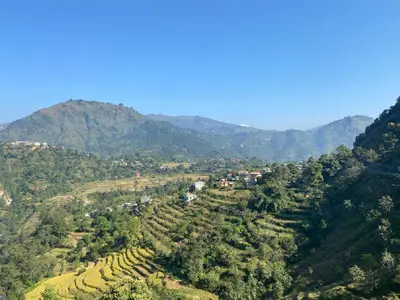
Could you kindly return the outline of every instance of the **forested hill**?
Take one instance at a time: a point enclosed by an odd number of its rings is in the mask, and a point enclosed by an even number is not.
[[[355,116],[350,116],[310,130],[306,131],[309,134],[313,136],[313,139],[321,155],[322,154],[329,153],[334,151],[338,146],[337,141],[341,141],[340,145],[344,145],[349,148],[352,148],[354,141],[357,136],[365,131],[365,128],[373,122],[373,118],[365,116],[357,115]]]
[[[333,152],[340,145],[344,145],[351,148],[354,140],[360,133],[364,132],[365,128],[373,122],[372,118],[364,116],[355,116],[347,117],[313,129],[307,130],[288,130],[284,131],[270,130],[263,130],[231,124],[225,123],[207,118],[197,116],[193,117],[187,116],[180,116],[174,117],[163,115],[147,115],[152,119],[166,121],[182,128],[196,130],[202,132],[216,134],[229,137],[234,151],[244,155],[253,156],[273,161],[301,160],[306,159],[310,156],[318,156],[322,154]]]
[[[398,128],[400,121],[400,97],[394,106],[387,110],[356,140],[354,150],[350,151],[342,148],[334,155],[321,157],[308,165],[298,183],[309,192],[309,198],[315,209],[310,232],[311,242],[308,246],[308,252],[296,267],[300,274],[294,286],[307,295],[312,290],[322,294],[324,299],[397,299],[400,288],[400,263],[399,259],[400,223],[400,175],[399,171],[400,135]],[[315,286],[318,281],[319,287]]]
[[[134,176],[137,171],[145,172],[149,170],[153,171],[159,168],[161,162],[155,158],[137,155],[133,156],[126,156],[116,159],[101,159],[94,155],[89,155],[68,149],[54,148],[46,146],[24,145],[18,145],[14,143],[0,143],[0,191],[9,199],[14,200],[14,204],[25,200],[32,200],[39,201],[69,190],[73,184],[89,181],[121,178]]]
[[[351,146],[356,136],[364,131],[365,127],[371,123],[372,119],[361,116],[348,117],[318,128],[306,131],[295,130],[281,131],[272,130],[268,131],[229,124],[201,117],[171,117],[156,115],[145,116],[130,108],[120,105],[115,105],[98,102],[78,100],[71,100],[48,108],[40,110],[25,118],[13,122],[0,132],[0,140],[6,141],[19,140],[32,140],[82,151],[104,155],[129,154],[142,151],[168,159],[190,159],[203,157],[218,156],[255,157],[271,161],[300,161],[309,157],[331,152],[339,145]]]
[[[397,172],[400,165],[400,157],[399,159],[400,150],[399,146],[400,142],[400,97],[396,100],[396,104],[389,109],[383,111],[381,115],[376,119],[374,123],[367,127],[366,132],[357,137],[354,146],[372,150],[378,154],[380,158],[387,166],[391,165],[391,171]]]
[[[40,110],[29,116],[11,123],[6,129],[0,132],[0,140],[33,140],[82,151],[96,153],[103,155],[113,155],[131,153],[145,150],[152,154],[167,157],[198,157],[212,155],[214,150],[220,150],[220,140],[212,136],[179,128],[165,122],[160,122],[151,120],[132,109],[121,105],[113,105],[105,103],[79,100],[71,100],[48,108]]]

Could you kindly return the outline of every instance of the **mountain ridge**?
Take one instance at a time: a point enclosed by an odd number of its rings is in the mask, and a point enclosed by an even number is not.
[[[121,105],[94,101],[76,100],[69,100],[50,107],[41,109],[26,117],[11,123],[0,132],[0,140],[34,140],[81,151],[105,155],[126,154],[140,151],[144,151],[171,159],[190,159],[211,156],[221,156],[256,157],[271,161],[297,161],[333,151],[339,145],[351,146],[356,136],[363,132],[365,127],[372,122],[372,118],[364,117],[360,120],[356,117],[350,117],[339,120],[310,131],[292,130],[285,131],[265,130],[226,123],[198,116],[194,117],[171,117],[163,115],[143,115],[131,108]]]
[[[264,129],[256,127],[246,125],[242,124],[237,124],[218,120],[208,117],[197,115],[192,116],[188,115],[179,115],[175,116],[158,113],[152,113],[144,115],[152,119],[157,120],[165,121],[173,123],[174,122],[178,123],[179,122],[187,121],[198,120],[208,121],[226,126],[230,126],[242,128],[257,131],[283,132],[292,131],[313,131],[318,129],[321,127],[337,122],[348,119],[352,119],[361,120],[372,124],[375,118],[364,115],[359,114],[346,116],[339,119],[333,120],[324,124],[309,128],[305,129],[287,128],[289,129]],[[201,130],[196,129],[200,132]]]
[[[53,106],[39,110],[25,118],[10,123],[8,127],[0,133],[0,140],[35,140],[86,152],[97,153],[103,155],[130,153],[140,151],[148,151],[155,155],[161,155],[166,157],[183,155],[194,156],[211,155],[214,147],[218,145],[218,141],[207,141],[210,137],[179,128],[165,122],[152,121],[131,108],[125,106],[93,101],[75,100],[70,100]]]
[[[237,150],[243,154],[247,151],[250,156],[263,157],[269,160],[297,160],[332,152],[341,144],[351,148],[356,137],[363,132],[368,125],[372,123],[374,119],[370,117],[360,115],[348,116],[314,128],[306,130],[291,129],[285,130],[265,130],[226,123],[203,117],[197,116],[176,116],[158,115],[147,115],[151,118],[166,121],[178,127],[195,130],[202,132],[223,135],[234,135],[232,143]],[[268,145],[269,142],[273,142],[273,145]],[[270,155],[266,154],[267,151]]]
[[[264,131],[264,130],[252,127],[248,127],[242,126],[236,124],[224,122],[210,118],[196,115],[197,116],[170,116],[163,114],[147,114],[146,116],[152,119],[160,121],[165,121],[179,127],[184,128],[190,129],[202,132],[214,133],[218,130],[218,134],[231,134],[236,131],[243,132],[247,132]]]

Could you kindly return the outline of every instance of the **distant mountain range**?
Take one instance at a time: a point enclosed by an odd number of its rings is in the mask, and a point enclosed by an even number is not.
[[[132,109],[125,106],[99,102],[79,100],[70,100],[54,106],[40,110],[25,118],[12,122],[0,131],[0,140],[35,140],[82,151],[96,153],[102,155],[113,155],[145,151],[153,155],[157,155],[170,159],[185,159],[212,156],[221,156],[256,157],[272,161],[300,160],[332,151],[338,146],[343,144],[351,147],[356,136],[363,132],[367,126],[373,122],[372,118],[361,116],[348,117],[311,130],[292,130],[282,131],[258,129],[231,124],[197,116],[193,117],[173,117],[162,115],[143,115]]]
[[[241,133],[247,133],[262,132],[263,130],[240,125],[231,124],[199,116],[169,116],[161,114],[149,114],[146,116],[154,120],[168,122],[174,125],[179,127],[198,131],[208,133],[222,135],[233,135]]]
[[[5,124],[0,124],[0,131],[5,129],[8,125],[8,123],[3,123]]]
[[[364,132],[365,128],[373,122],[374,118],[363,116],[356,116],[348,117],[335,121],[331,123],[308,130],[288,130],[284,131],[270,130],[264,130],[232,124],[225,123],[207,118],[196,116],[192,117],[188,116],[180,116],[174,117],[157,114],[149,114],[148,117],[156,120],[168,122],[179,127],[196,131],[230,137],[231,145],[235,151],[243,155],[253,156],[275,161],[296,160],[304,159],[310,156],[316,156],[334,151],[340,145],[345,145],[348,147],[352,147],[355,137]]]

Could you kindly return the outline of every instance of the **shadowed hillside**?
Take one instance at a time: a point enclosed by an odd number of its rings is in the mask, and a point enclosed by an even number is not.
[[[394,106],[387,110],[361,135],[356,140],[353,152],[342,150],[334,156],[323,156],[308,167],[304,172],[303,183],[313,189],[314,195],[311,199],[315,204],[314,221],[316,225],[310,235],[312,242],[304,259],[299,262],[297,269],[301,275],[297,281],[296,290],[310,290],[302,295],[311,298],[312,292],[318,291],[317,295],[322,295],[328,299],[363,299],[367,298],[384,299],[383,295],[393,295],[400,292],[399,246],[400,236],[400,207],[399,203],[400,193],[400,175],[398,169],[399,165],[400,133],[396,124],[400,124],[400,97]]]

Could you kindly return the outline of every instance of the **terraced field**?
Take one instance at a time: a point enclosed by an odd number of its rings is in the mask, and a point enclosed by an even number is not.
[[[239,267],[245,272],[248,267],[249,258],[253,260],[260,244],[265,242],[273,249],[282,249],[289,252],[295,248],[296,231],[294,227],[300,226],[302,218],[306,218],[307,210],[299,205],[294,209],[276,216],[254,213],[244,221],[243,215],[238,215],[240,202],[246,195],[239,193],[232,192],[220,194],[212,192],[204,192],[190,204],[184,204],[182,200],[175,198],[167,198],[153,202],[151,209],[141,217],[142,229],[138,234],[152,242],[152,249],[125,249],[119,253],[112,254],[100,260],[87,268],[84,272],[67,274],[47,280],[26,295],[27,299],[39,299],[42,292],[50,285],[55,286],[60,297],[64,299],[71,298],[77,295],[99,295],[105,291],[111,286],[118,284],[123,278],[132,278],[140,280],[147,278],[158,282],[165,276],[166,270],[156,263],[155,252],[168,253],[185,244],[188,237],[194,237],[210,232],[218,226],[231,225],[239,232],[234,241],[226,241],[225,247],[238,263]],[[167,287],[177,289],[186,295],[190,294],[203,296],[192,299],[217,299],[215,295],[188,287],[166,277]],[[223,265],[219,271],[225,272]]]
[[[106,291],[111,285],[115,284],[120,280],[124,278],[130,278],[143,279],[153,274],[160,273],[160,268],[154,261],[154,252],[149,249],[126,249],[119,253],[113,254],[98,261],[97,263],[90,266],[83,272],[70,273],[49,279],[41,283],[38,287],[26,294],[26,299],[41,299],[41,294],[47,286],[51,286],[55,287],[59,296],[64,299],[69,298],[82,294],[100,294]]]
[[[98,297],[102,294],[109,288],[127,278],[142,280],[148,278],[154,282],[161,282],[164,278],[168,288],[175,289],[180,293],[184,294],[193,295],[193,299],[207,299],[214,300],[218,298],[210,293],[185,286],[179,282],[168,277],[166,277],[161,267],[155,261],[154,252],[148,248],[144,249],[139,248],[135,249],[125,249],[119,253],[115,253],[101,259],[95,264],[90,265],[84,272],[78,272],[70,273],[59,276],[43,281],[34,289],[29,292],[25,295],[27,300],[31,300],[42,299],[41,294],[46,288],[50,286],[55,288],[60,299],[74,299],[79,296],[84,298],[88,296]]]
[[[152,214],[143,216],[142,222],[143,226],[143,235],[149,236],[153,242],[153,245],[156,251],[168,252],[173,250],[177,246],[184,244],[187,236],[198,236],[205,232],[209,232],[214,227],[218,225],[217,222],[221,222],[237,224],[242,230],[240,239],[234,243],[230,243],[225,246],[243,263],[243,269],[246,268],[246,263],[249,257],[253,256],[260,242],[278,245],[284,244],[289,251],[294,243],[296,232],[293,227],[299,226],[299,222],[295,220],[301,212],[295,211],[287,214],[287,217],[280,217],[269,215],[259,215],[249,222],[244,225],[242,217],[231,215],[237,212],[237,207],[241,199],[246,196],[242,193],[237,194],[231,191],[227,193],[216,193],[212,191],[200,194],[191,204],[184,204],[182,200],[178,199],[155,203]]]

